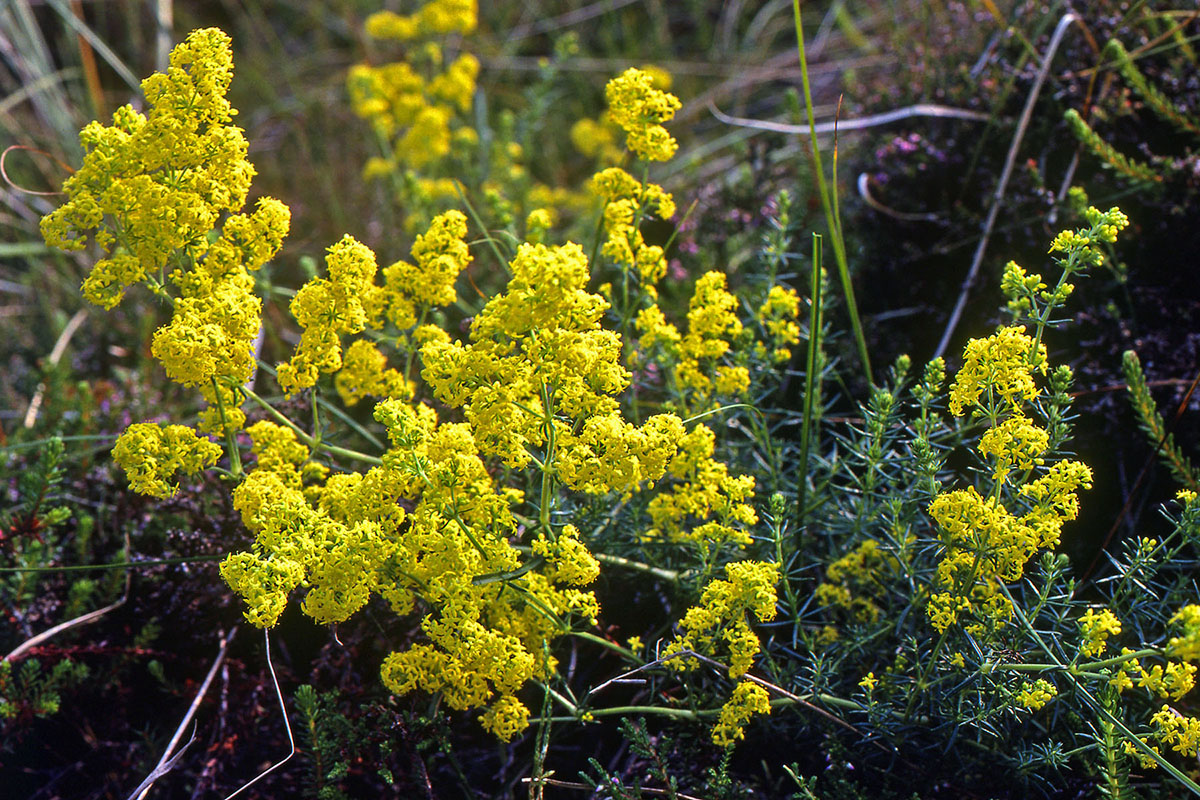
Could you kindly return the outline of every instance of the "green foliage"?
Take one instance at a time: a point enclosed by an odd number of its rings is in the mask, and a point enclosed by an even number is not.
[[[0,660],[0,730],[33,717],[43,717],[58,713],[61,703],[61,692],[69,690],[81,684],[89,675],[89,668],[84,664],[66,659],[61,660],[48,670],[44,670],[38,659],[28,658],[16,664],[8,660]]]
[[[1169,432],[1152,396],[1136,352],[1131,350],[1124,353],[1122,364],[1127,383],[1130,400],[1141,428],[1165,465],[1180,484],[1194,491],[1200,490],[1196,472],[1188,457],[1180,451],[1173,434]]]
[[[371,732],[372,716],[365,705],[349,716],[341,712],[335,692],[318,693],[311,685],[305,684],[296,689],[294,702],[302,717],[301,738],[309,768],[309,779],[305,795],[320,800],[347,800],[350,796],[342,787],[356,765],[365,762],[373,765],[377,777],[387,786],[393,786],[395,782],[387,766],[392,747],[386,739],[381,740]]]
[[[168,376],[206,407],[172,394],[149,422],[136,413],[112,453],[152,518],[141,544],[191,536],[196,551],[231,551],[220,572],[250,623],[318,639],[293,608],[334,631],[294,695],[307,778],[273,775],[273,790],[333,800],[454,780],[461,794],[476,792],[482,771],[509,795],[565,787],[577,768],[598,797],[920,797],[947,793],[1045,796],[1082,783],[1110,797],[1200,789],[1186,766],[1200,749],[1200,718],[1189,696],[1200,657],[1200,605],[1196,605],[1200,503],[1186,490],[1167,511],[1164,532],[1121,543],[1098,581],[1079,581],[1062,551],[1093,475],[1073,451],[1073,370],[1059,362],[1060,328],[1077,280],[1113,257],[1124,214],[1080,206],[1081,226],[1053,238],[1053,280],[1010,263],[1000,282],[1012,323],[983,333],[952,358],[921,364],[906,356],[874,375],[855,302],[836,184],[826,185],[816,136],[810,142],[828,235],[802,254],[804,197],[780,194],[728,260],[674,203],[688,191],[667,124],[681,107],[658,69],[615,71],[600,112],[597,92],[571,92],[578,39],[564,35],[520,92],[477,78],[486,40],[471,2],[442,1],[367,18],[368,59],[350,72],[350,102],[374,137],[363,177],[390,232],[380,249],[337,231],[323,267],[308,255],[304,285],[288,290],[281,246],[291,212],[269,198],[244,214],[253,166],[225,95],[233,69],[227,38],[212,28],[189,36],[167,71],[144,82],[148,107],[84,129],[85,158],[46,224],[48,239],[71,248],[91,234],[101,255],[84,292],[106,308],[143,285],[168,320],[142,342]],[[80,511],[73,550],[44,536],[72,514],[55,506],[64,450],[55,440],[15,484],[20,501],[2,520],[17,571],[4,573],[4,602],[20,611],[44,598],[36,572],[73,555],[85,565],[104,527]],[[46,674],[35,659],[0,666],[0,711],[17,720],[50,714],[87,671],[64,657]],[[1125,360],[1140,421],[1182,482],[1194,488],[1196,473],[1164,430],[1135,358]],[[239,713],[222,701],[208,765],[267,744],[248,736],[261,693]],[[184,601],[161,590],[124,635],[143,656]],[[1125,158],[1076,115],[1069,120],[1083,142],[1127,178],[1159,184],[1161,170]],[[92,576],[54,585],[57,612],[78,615],[112,587]],[[1124,79],[1170,124],[1189,130],[1189,120],[1114,49]],[[847,41],[868,46],[866,22],[837,3],[828,19]],[[144,672],[163,691],[175,691],[176,658],[153,652]],[[226,591],[206,572],[198,602],[227,613]],[[379,262],[375,250],[402,248],[399,231],[414,235],[410,261]],[[821,243],[832,245],[843,292],[831,298]],[[853,339],[857,369],[829,355]],[[199,501],[175,473],[207,479]],[[215,767],[205,765],[194,791],[216,787]],[[851,330],[839,330],[831,300],[841,299]],[[748,24],[761,32],[772,20],[766,6]],[[687,280],[686,268],[720,267]]]
[[[17,494],[15,502],[0,511],[0,555],[4,556],[2,564],[36,569],[53,563],[60,553],[56,529],[73,514],[69,505],[58,505],[57,491],[64,478],[64,446],[61,438],[55,437],[43,442],[33,463],[22,463],[15,476]],[[36,596],[39,586],[39,577],[36,571],[25,572],[17,571],[0,574],[0,600],[13,607],[24,607]],[[91,590],[83,588],[77,598]]]

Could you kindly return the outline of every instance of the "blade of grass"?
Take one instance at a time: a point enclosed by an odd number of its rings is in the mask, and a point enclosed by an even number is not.
[[[811,434],[813,425],[818,365],[818,355],[821,346],[822,320],[822,238],[820,234],[813,233],[813,247],[809,331],[806,364],[804,408],[801,432],[801,449],[797,482],[797,520],[795,545],[798,552],[802,547],[802,536],[805,530],[803,517],[805,508]]]
[[[810,134],[814,171],[818,186],[818,192],[833,246],[835,260],[859,354],[867,381],[873,385],[873,377],[864,333],[858,312],[849,272],[844,243],[839,222],[835,212],[835,200],[836,186],[831,187],[826,183],[817,136],[811,89],[808,73],[804,39],[799,0],[793,0],[793,10],[806,113]]]
[[[127,85],[136,93],[140,93],[140,82],[136,76],[104,41],[89,27],[76,17],[64,0],[49,0],[50,4],[66,24],[89,44],[108,64]]]

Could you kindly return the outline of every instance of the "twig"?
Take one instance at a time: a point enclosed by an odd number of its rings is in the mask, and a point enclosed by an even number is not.
[[[180,750],[172,757],[164,761],[161,760],[155,768],[130,796],[129,800],[140,800],[149,790],[154,782],[160,777],[173,769],[175,765],[185,754],[195,740],[195,730]],[[165,753],[163,758],[167,759]]]
[[[20,193],[35,196],[58,196],[65,193],[58,191],[37,191],[23,188],[15,183],[7,174],[6,161],[9,153],[15,150],[31,151],[49,157],[69,172],[75,172],[69,166],[46,151],[27,145],[10,145],[0,152],[0,178],[11,188]]]
[[[69,342],[87,317],[86,309],[79,309],[68,322],[56,341],[48,358],[49,366],[55,366],[59,362]],[[23,426],[27,429],[32,428],[35,423],[43,401],[46,388],[45,381],[39,383],[31,400],[23,421]]]
[[[179,753],[172,756],[174,750],[182,736],[183,732],[194,716],[205,696],[218,670],[224,661],[228,647],[238,630],[235,625],[227,635],[223,636],[220,643],[219,652],[187,711],[155,767],[147,777],[129,796],[130,800],[142,800],[149,791],[153,783],[160,777],[170,771],[195,738],[195,731]]]
[[[710,98],[707,104],[710,111],[718,120],[730,125],[774,132],[801,135],[809,135],[814,132],[819,135],[840,131],[850,131],[867,129],[914,117],[954,118],[981,121],[990,120],[990,114],[934,104],[917,104],[899,109],[850,120],[836,120],[809,125],[781,123],[733,116],[721,112]]]
[[[112,604],[63,622],[27,640],[4,657],[3,661],[15,661],[28,651],[62,632],[96,621],[101,617],[124,604],[128,598],[131,582],[131,573],[126,572],[124,591],[121,598]],[[127,531],[125,537],[125,552],[129,552],[129,536]]]
[[[23,643],[4,657],[3,661],[15,661],[23,656],[29,650],[67,630],[94,622],[106,614],[122,605],[127,600],[127,595],[109,605],[63,622],[32,637]]]
[[[997,184],[982,235],[976,249],[971,266],[961,288],[957,302],[934,354],[935,358],[943,356],[962,316],[970,292],[977,278],[987,246],[999,212],[1006,189],[1014,167],[1018,150],[1031,120],[1033,109],[1049,71],[1051,63],[1069,25],[1078,18],[1069,11],[1061,17],[1055,29],[1028,97],[1012,140],[1000,178]]]
[[[857,187],[859,195],[868,206],[877,211],[893,218],[904,221],[919,221],[938,222],[942,220],[937,214],[929,213],[901,212],[886,205],[875,199],[870,193],[870,176],[864,172],[859,175],[857,181]]]
[[[224,800],[231,800],[291,759],[296,753],[295,741],[290,723],[284,698],[271,660],[270,652],[269,629],[264,629],[266,660],[279,703],[291,751],[284,758],[272,765],[235,791],[224,798]]]

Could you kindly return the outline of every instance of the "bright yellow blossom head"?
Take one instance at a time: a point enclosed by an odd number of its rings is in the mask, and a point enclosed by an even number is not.
[[[664,127],[663,123],[670,121],[681,105],[676,96],[654,87],[654,79],[650,74],[635,68],[631,68],[609,82],[606,88],[606,95],[611,119],[627,133],[627,147],[637,156],[648,161],[664,161],[670,159],[677,150],[677,143]]]

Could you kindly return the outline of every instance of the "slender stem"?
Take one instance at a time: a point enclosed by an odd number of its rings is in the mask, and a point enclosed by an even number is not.
[[[656,567],[616,555],[600,553],[593,553],[593,557],[603,564],[607,564],[645,573],[669,582],[677,584],[681,582],[681,573],[674,570]]]
[[[809,456],[813,423],[817,382],[818,360],[822,326],[822,290],[823,240],[820,234],[813,233],[813,246],[809,326],[806,365],[804,411],[801,432],[801,451],[799,459],[799,473],[797,483],[797,528],[795,534],[795,545],[797,552],[802,549],[802,536],[805,530],[804,518],[807,490]]]
[[[105,563],[90,565],[47,566],[21,567],[10,567],[0,568],[0,574],[11,573],[50,572],[73,572],[118,569],[153,566],[168,564],[176,564],[219,561],[224,559],[226,555],[203,555],[199,556],[180,557],[129,562],[131,561]]]
[[[383,465],[382,459],[372,455],[320,442],[316,440],[275,408],[267,401],[251,390],[243,388],[247,397],[255,402],[267,412],[273,419],[291,429],[300,441],[313,450],[320,450],[333,455],[339,455],[346,458],[376,465]]]
[[[864,333],[858,312],[848,268],[844,242],[839,221],[835,212],[833,199],[836,186],[830,187],[826,183],[817,136],[811,89],[808,72],[799,0],[792,1],[804,98],[810,134],[814,171],[818,186],[818,192],[832,241],[835,259],[859,353],[868,382],[873,384],[872,372]]]
[[[226,442],[230,460],[230,476],[235,480],[240,480],[244,475],[240,457],[240,450],[237,443],[235,430],[228,424],[220,387],[215,377],[210,378],[213,389],[223,430],[226,437]]]
[[[631,661],[640,662],[640,660],[632,651],[606,639],[586,631],[570,631],[568,635],[580,638],[606,648],[614,652]]]

